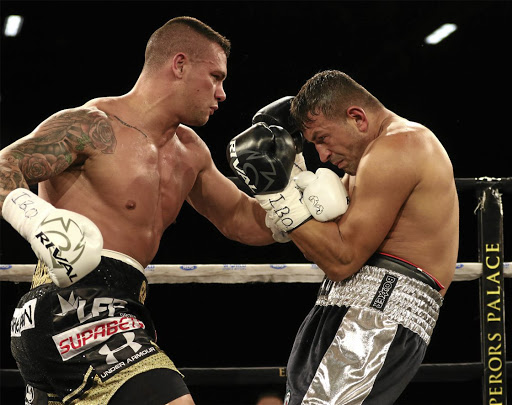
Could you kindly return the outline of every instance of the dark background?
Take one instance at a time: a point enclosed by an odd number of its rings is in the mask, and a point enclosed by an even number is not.
[[[510,78],[511,2],[491,1],[312,2],[272,1],[247,2],[153,1],[1,1],[2,28],[7,14],[21,14],[26,19],[19,37],[1,39],[1,143],[3,147],[34,129],[41,121],[60,109],[78,106],[94,97],[121,95],[131,90],[142,67],[145,44],[152,32],[174,16],[189,15],[200,19],[232,40],[232,53],[228,62],[227,99],[207,125],[196,130],[210,147],[215,163],[224,174],[231,176],[224,154],[228,140],[249,126],[252,115],[261,107],[282,96],[295,94],[306,80],[320,70],[333,68],[345,71],[374,94],[393,112],[428,126],[439,137],[452,159],[456,178],[512,177],[510,159]],[[179,367],[284,366],[298,326],[315,300],[316,284],[252,284],[228,285],[150,285],[147,303],[154,315],[161,345]],[[165,234],[154,263],[303,263],[304,258],[292,244],[263,247],[249,247],[226,240],[210,223],[185,205],[176,222]],[[449,290],[425,363],[475,362],[480,360],[478,281],[454,283]],[[481,404],[481,385],[477,383],[412,383],[400,399],[400,404]],[[477,202],[473,191],[460,192],[461,226],[459,262],[478,261],[478,241],[474,211]],[[235,385],[224,388],[191,387],[197,404],[252,404],[259,389],[274,388],[283,393],[283,387],[240,387]],[[9,351],[9,321],[17,300],[30,286],[3,281],[0,285],[1,301],[1,368],[16,368]],[[30,247],[8,224],[2,222],[0,264],[24,264],[36,261]],[[456,23],[460,29],[436,46],[426,45],[423,38],[445,22]],[[2,404],[22,404],[21,392],[3,387]],[[504,194],[505,246],[509,240],[511,197]],[[314,169],[320,165],[313,149],[306,149],[307,167]],[[505,261],[512,261],[510,253],[505,252]]]

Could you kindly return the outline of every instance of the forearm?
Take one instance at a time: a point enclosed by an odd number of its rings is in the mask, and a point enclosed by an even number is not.
[[[244,197],[240,202],[233,216],[233,222],[230,224],[227,237],[247,245],[258,246],[267,245],[275,242],[272,236],[272,232],[270,230],[265,224],[265,212],[254,198]]]
[[[265,225],[265,213],[256,200],[238,189],[233,182],[226,178],[212,166],[212,170],[204,171],[198,178],[186,201],[199,213],[207,218],[226,238],[250,245],[260,246],[274,242],[271,231]]]
[[[330,280],[337,281],[347,278],[356,272],[361,265],[349,241],[345,240],[336,222],[319,222],[315,220],[311,220],[289,233],[290,238],[301,251],[307,259],[317,264],[321,268]]]

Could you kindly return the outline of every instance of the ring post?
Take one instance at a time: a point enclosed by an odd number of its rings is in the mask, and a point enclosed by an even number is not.
[[[483,271],[480,280],[481,332],[481,354],[483,365],[483,405],[507,405],[507,375],[505,341],[505,316],[504,289],[503,210],[501,195],[496,184],[483,188],[477,188],[477,193],[479,200],[478,213],[479,257]]]

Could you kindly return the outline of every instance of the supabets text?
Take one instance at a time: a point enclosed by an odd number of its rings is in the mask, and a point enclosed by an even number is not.
[[[129,317],[114,317],[98,321],[87,323],[53,336],[55,344],[63,360],[65,361],[107,340],[112,336],[118,333],[136,329],[145,329],[144,323],[137,319]]]

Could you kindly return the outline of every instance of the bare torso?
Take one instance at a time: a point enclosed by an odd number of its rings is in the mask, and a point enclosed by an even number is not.
[[[196,134],[187,127],[179,126],[174,136],[166,137],[158,144],[139,130],[128,126],[119,121],[116,116],[129,125],[130,119],[118,104],[110,99],[96,99],[85,106],[95,107],[107,114],[114,138],[108,153],[100,150],[84,159],[79,159],[63,173],[39,184],[39,194],[57,207],[71,210],[83,214],[92,220],[101,230],[104,240],[104,248],[121,252],[130,256],[145,266],[149,264],[157,252],[162,234],[166,228],[174,222],[201,169],[202,156],[205,152],[205,146]]]
[[[451,281],[455,270],[458,252],[459,222],[458,199],[454,181],[452,165],[444,149],[436,137],[426,127],[399,118],[390,124],[382,135],[373,142],[381,142],[381,137],[402,137],[398,144],[403,148],[398,153],[406,156],[398,156],[394,165],[403,165],[405,171],[412,172],[411,177],[415,184],[398,212],[390,230],[379,247],[379,251],[398,256],[415,264],[433,276],[447,288]],[[349,177],[349,194],[353,194],[357,181],[356,177]],[[370,155],[373,149],[371,144],[366,153]],[[397,179],[398,185],[404,179]],[[405,178],[410,173],[404,173]]]

